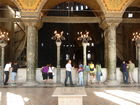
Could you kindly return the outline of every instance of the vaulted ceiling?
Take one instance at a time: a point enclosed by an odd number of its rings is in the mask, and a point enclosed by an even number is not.
[[[0,6],[7,5],[8,5],[15,8],[16,7],[18,7],[21,11],[30,12],[38,12],[42,11],[43,8],[44,10],[52,8],[57,5],[64,2],[69,1],[74,2],[78,2],[88,6],[89,7],[94,10],[98,10],[105,13],[109,11],[114,12],[124,11],[128,6],[135,7],[140,7],[140,0],[0,0]]]

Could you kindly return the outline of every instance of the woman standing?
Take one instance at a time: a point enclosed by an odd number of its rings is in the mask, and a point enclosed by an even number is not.
[[[82,63],[79,64],[78,72],[79,84],[81,86],[85,85],[84,84],[84,81],[83,78],[84,80],[83,75],[84,68]]]
[[[102,71],[101,70],[101,64],[96,64],[96,79],[98,84],[102,83],[101,82]]]
[[[41,70],[43,79],[43,80],[46,84],[48,78],[48,74],[49,66],[47,65],[45,66],[43,66]]]
[[[49,80],[48,82],[51,83],[53,82],[53,70],[54,68],[50,63],[48,72]]]

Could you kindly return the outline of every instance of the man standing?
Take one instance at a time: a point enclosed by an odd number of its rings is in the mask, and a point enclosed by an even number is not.
[[[128,67],[129,77],[130,83],[131,83],[135,82],[133,78],[133,73],[135,66],[135,65],[130,59],[129,62]]]
[[[16,81],[17,71],[19,67],[18,63],[17,62],[14,62],[13,66],[12,64],[12,80],[14,84]]]
[[[128,76],[127,65],[125,61],[123,61],[121,66],[121,70],[123,74],[123,79],[124,83],[128,84]]]
[[[10,62],[6,64],[4,70],[5,77],[4,84],[4,85],[8,85],[8,83],[7,83],[9,79],[9,70],[10,72],[12,62]]]
[[[70,79],[70,85],[73,86],[72,78],[72,74],[71,73],[72,69],[71,60],[68,60],[68,62],[65,67],[66,67],[66,75],[65,82],[65,86],[67,86],[67,80],[69,76]]]

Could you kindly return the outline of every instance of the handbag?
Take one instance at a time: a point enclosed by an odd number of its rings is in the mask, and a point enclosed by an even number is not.
[[[103,76],[103,73],[101,72],[100,76]]]

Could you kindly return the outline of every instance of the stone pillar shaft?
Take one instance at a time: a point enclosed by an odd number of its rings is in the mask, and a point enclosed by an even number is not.
[[[1,52],[1,64],[0,77],[0,82],[3,83],[4,79],[4,72],[3,74],[4,68],[4,47],[2,47]]]
[[[135,45],[137,45],[137,49],[138,59],[138,83],[140,83],[140,42]]]
[[[57,83],[60,83],[61,81],[61,76],[60,63],[60,52],[61,42],[57,41],[56,40],[57,50]]]
[[[87,56],[86,49],[88,45],[89,44],[84,42],[82,43],[83,47],[83,64],[86,65],[87,63]]]
[[[27,28],[27,81],[30,82],[35,81],[35,80],[36,75],[35,77],[36,70],[36,66],[35,68],[36,64],[36,41],[37,31],[36,27],[32,25],[28,25]]]
[[[0,77],[0,83],[3,83],[4,81],[4,66],[5,58],[4,60],[5,56],[5,45],[6,47],[7,43],[2,43],[1,45],[0,43],[1,49],[1,64]]]
[[[108,50],[108,46],[107,48],[108,42],[107,35],[108,37],[107,32],[105,29],[104,36],[104,49],[105,47],[104,51],[105,49],[104,54],[104,59],[106,69],[107,67],[108,62],[107,64],[108,60],[107,58],[109,57],[107,57],[108,53],[107,54]]]
[[[108,38],[107,36],[108,40],[107,46],[108,52],[107,50],[108,56],[107,54],[108,59],[107,64],[108,62],[108,80],[116,80],[116,27],[112,25],[109,27],[108,28]]]
[[[87,65],[87,54],[86,50],[88,45],[88,42],[84,42],[82,43],[83,47],[83,64],[86,65]],[[88,85],[88,74],[85,70],[84,72],[84,84],[87,85]]]

